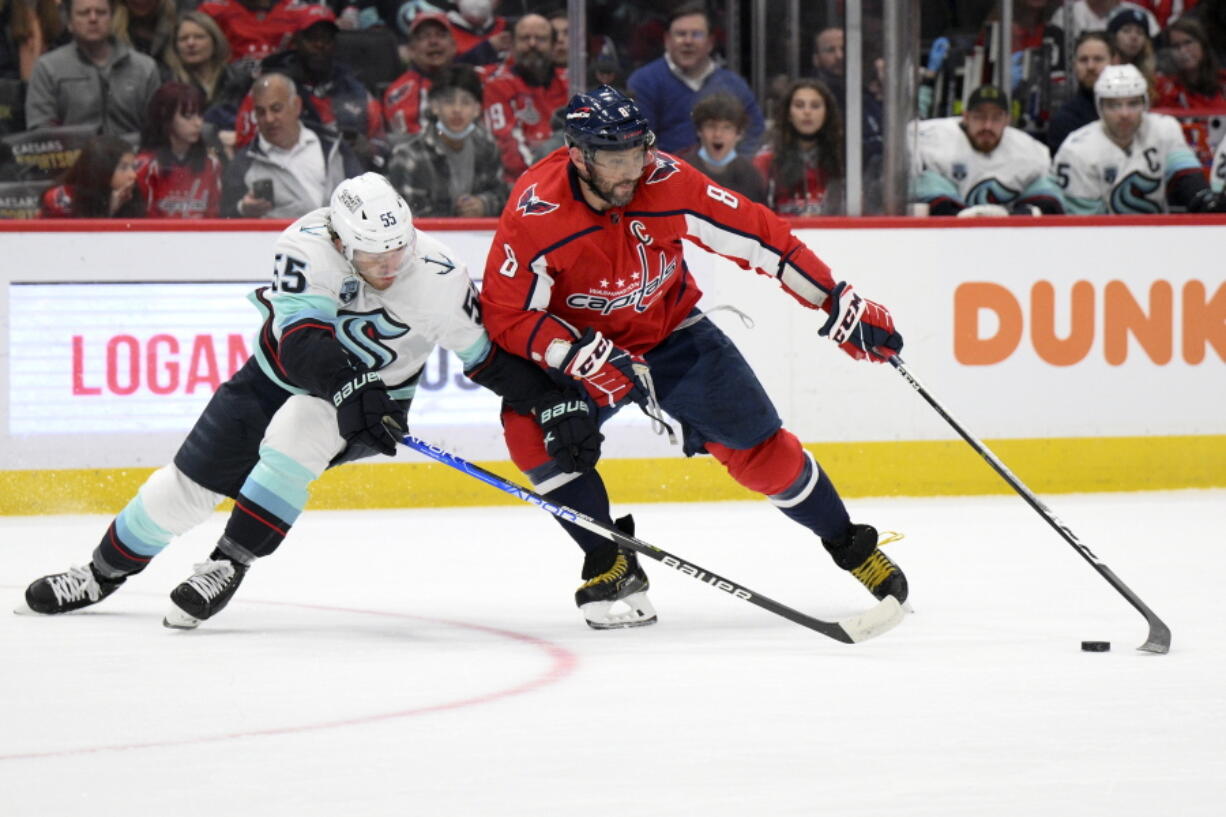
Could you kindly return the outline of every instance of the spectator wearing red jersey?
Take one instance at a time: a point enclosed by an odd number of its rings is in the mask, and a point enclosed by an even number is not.
[[[218,160],[209,154],[202,139],[204,96],[198,88],[178,82],[169,82],[160,87],[151,101],[145,128],[142,133],[141,153],[136,158],[137,185],[149,216],[163,218],[217,218],[220,214],[221,166]]]
[[[1180,18],[1169,25],[1168,33],[1173,71],[1158,75],[1153,108],[1196,108],[1222,106],[1226,104],[1221,73],[1205,29],[1198,21],[1188,18]]]
[[[64,174],[61,184],[46,191],[42,198],[41,218],[138,218],[143,216],[145,209],[143,200],[136,192],[135,156],[128,142],[116,136],[102,135],[91,139],[82,150],[73,166]]]
[[[300,28],[292,38],[290,50],[269,56],[261,65],[261,73],[275,72],[291,77],[303,102],[302,115],[305,123],[342,138],[369,170],[386,152],[386,133],[384,128],[382,107],[349,66],[336,60],[336,33],[338,28],[331,10],[325,10],[325,15],[300,19]],[[236,145],[241,148],[250,143],[256,134],[252,97],[249,93],[240,106],[236,120]]]
[[[495,14],[495,9],[501,0],[456,0],[456,9],[446,14],[456,44],[458,60],[476,65],[493,64],[502,60],[512,46],[512,37],[508,30],[508,22],[506,18]]]
[[[214,18],[230,44],[232,62],[244,61],[251,70],[264,58],[285,48],[294,32],[302,30],[304,18],[335,17],[327,6],[302,0],[204,0],[197,9]]]
[[[768,189],[768,204],[780,214],[809,216],[835,213],[841,209],[841,184],[844,176],[842,120],[833,92],[823,83],[813,79],[798,79],[790,85],[782,101],[783,116],[773,125],[769,145],[755,157],[755,164],[766,180]]]
[[[409,62],[407,70],[388,87],[383,98],[383,108],[387,133],[396,136],[417,134],[428,120],[428,94],[435,78],[455,60],[456,44],[446,18],[440,14],[419,14],[413,18],[408,33],[408,48]]]
[[[509,181],[517,179],[532,162],[534,148],[554,136],[550,117],[555,110],[566,105],[569,98],[568,82],[556,73],[552,59],[555,31],[546,18],[537,14],[528,14],[517,20],[512,35],[512,59],[497,69],[488,80],[485,90],[485,114],[488,127],[500,149],[504,171]]]

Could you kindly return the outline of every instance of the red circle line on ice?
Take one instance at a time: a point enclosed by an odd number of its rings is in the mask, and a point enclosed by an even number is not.
[[[533,691],[561,680],[574,671],[579,658],[564,647],[534,636],[496,627],[453,620],[384,611],[272,601],[241,600],[245,604],[291,607],[329,612],[348,613],[414,620],[475,631],[518,642],[537,648],[550,656],[550,665],[544,672],[510,687],[454,700],[383,713],[298,725],[237,731],[185,738],[115,744],[106,744],[37,752],[0,754],[0,761],[60,757],[86,754],[194,745],[238,739],[292,734],[355,726],[426,715],[489,703]]]

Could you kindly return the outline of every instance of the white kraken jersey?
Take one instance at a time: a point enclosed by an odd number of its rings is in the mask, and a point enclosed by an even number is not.
[[[302,394],[305,390],[290,382],[277,361],[282,331],[289,325],[306,319],[334,326],[336,336],[357,365],[380,373],[392,396],[403,400],[412,397],[423,367],[437,344],[457,353],[467,369],[489,353],[490,342],[480,322],[478,296],[463,263],[442,242],[418,230],[414,249],[407,255],[394,283],[382,292],[368,285],[334,247],[328,229],[329,207],[312,211],[289,226],[275,243],[272,284],[255,292],[250,298],[267,317],[256,344],[256,357],[265,374],[291,392]]]
[[[1073,132],[1061,145],[1053,162],[1053,171],[1057,181],[1064,189],[1069,212],[1079,214],[1111,213],[1120,214],[1154,214],[1168,211],[1166,195],[1167,184],[1174,175],[1191,170],[1202,172],[1201,167],[1186,142],[1178,121],[1170,116],[1146,112],[1129,148],[1122,149],[1108,138],[1101,120],[1094,121]]]
[[[918,125],[915,190],[912,197],[923,202],[945,197],[954,199],[964,205],[995,204],[1008,205],[1016,201],[1037,196],[1052,196],[1059,200],[1060,192],[1050,180],[1050,154],[1047,147],[1019,129],[1007,127],[998,146],[989,155],[976,151],[961,126],[961,116],[919,121]]]
[[[1210,180],[1213,191],[1220,191],[1226,188],[1226,136],[1219,143],[1212,165],[1211,176]]]

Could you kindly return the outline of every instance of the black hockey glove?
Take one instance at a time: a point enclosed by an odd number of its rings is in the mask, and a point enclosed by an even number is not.
[[[548,454],[564,472],[570,473],[587,471],[594,468],[600,457],[601,444],[604,440],[595,417],[586,401],[573,395],[559,392],[551,392],[539,398],[533,410],[544,433],[544,441]]]
[[[340,434],[349,443],[359,443],[389,456],[395,455],[399,435],[407,431],[407,412],[388,393],[379,375],[374,372],[363,372],[355,374],[351,371],[346,373],[333,387],[332,401],[337,410],[337,420]]]
[[[1213,192],[1209,187],[1197,192],[1188,202],[1187,211],[1193,213],[1219,213],[1226,212],[1226,191]]]

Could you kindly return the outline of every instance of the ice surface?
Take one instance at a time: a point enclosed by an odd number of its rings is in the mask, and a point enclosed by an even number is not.
[[[1142,617],[1017,497],[856,500],[852,516],[908,535],[888,548],[909,576],[915,613],[893,631],[863,645],[842,645],[648,561],[660,624],[631,631],[590,632],[572,604],[580,557],[544,512],[522,507],[305,514],[279,553],[254,567],[231,607],[195,632],[172,632],[160,626],[169,591],[210,549],[224,522],[220,515],[169,548],[149,569],[96,608],[63,617],[0,616],[0,816],[177,815],[616,817],[778,815],[1219,817],[1226,801],[1226,644],[1217,597],[1226,568],[1226,491],[1047,497],[1054,511],[1173,629],[1173,647],[1166,657],[1136,652],[1147,631]],[[798,528],[764,503],[635,506],[640,537],[782,602],[827,619],[866,609],[873,600]],[[0,602],[12,608],[30,579],[84,562],[110,519],[102,517],[0,518]],[[1081,640],[1110,640],[1110,653],[1082,653]]]

